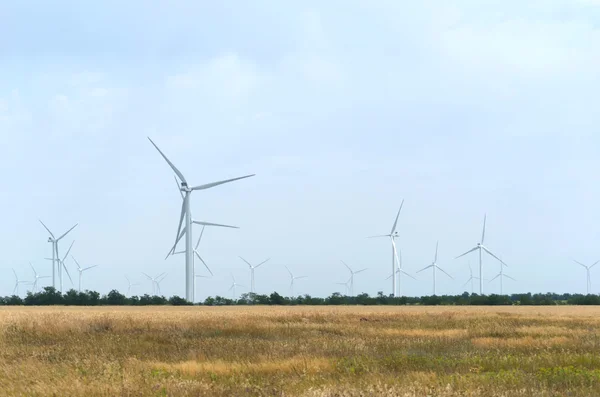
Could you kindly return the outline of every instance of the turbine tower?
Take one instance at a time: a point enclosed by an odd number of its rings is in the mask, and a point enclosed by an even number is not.
[[[482,262],[482,256],[483,252],[485,252],[497,260],[501,263],[507,266],[504,262],[500,259],[487,248],[483,245],[485,236],[486,224],[486,215],[484,215],[483,231],[482,233],[481,242],[477,243],[475,247],[464,253],[454,258],[457,259],[477,250],[479,254],[479,274],[480,290],[480,294],[483,294],[483,285]]]
[[[436,247],[435,256],[433,261],[432,264],[422,269],[417,272],[418,273],[430,268],[433,270],[433,294],[435,297],[436,293],[436,270],[440,270],[441,271],[445,274],[451,279],[453,279],[449,274],[440,267],[439,267],[437,263],[438,257],[438,250],[439,242],[436,242]]]
[[[250,289],[251,289],[250,293],[255,293],[255,277],[254,273],[256,269],[262,265],[270,260],[270,258],[267,259],[255,266],[242,257],[238,257],[242,260],[249,266],[251,275],[251,284]]]
[[[185,241],[186,289],[186,300],[193,303],[194,295],[194,277],[193,260],[194,252],[192,242],[192,224],[219,226],[227,227],[226,225],[210,224],[210,223],[195,221],[192,218],[190,200],[191,202],[191,193],[194,191],[208,189],[223,184],[254,176],[254,174],[192,187],[189,187],[187,182],[184,176],[149,137],[148,138],[152,144],[158,151],[172,169],[179,179],[181,186],[180,190],[184,195],[179,224],[177,232],[174,246],[171,252],[174,252],[178,242],[185,234],[186,238]],[[185,218],[185,225],[182,230],[184,220]]]
[[[292,298],[294,295],[294,284],[295,280],[306,278],[308,277],[306,276],[294,276],[290,269],[286,266],[285,266],[289,274],[290,274],[291,282],[290,286]]]
[[[362,272],[368,269],[366,268],[365,268],[355,271],[342,260],[341,262],[345,265],[344,266],[349,270],[351,277],[350,275],[349,284],[350,282],[348,289],[350,295],[354,297],[354,275]]]
[[[89,270],[98,266],[99,265],[95,265],[84,268],[83,269],[73,255],[72,258],[75,262],[76,263],[79,274],[79,280],[78,291],[81,292],[82,275],[84,271],[85,271]]]
[[[396,229],[399,217],[401,211],[403,206],[404,200],[402,200],[399,210],[390,233],[385,235],[380,235],[368,237],[371,238],[387,237],[391,239],[392,247],[392,274],[396,274],[396,263],[399,262],[396,248],[395,239],[399,237],[398,233]],[[393,296],[395,297],[397,296],[396,285],[396,278],[392,276],[392,284]],[[398,285],[398,290],[400,293],[400,285]],[[400,284],[400,277],[398,280]]]
[[[43,276],[39,275],[33,266],[31,262],[29,262],[30,266],[33,271],[34,275],[33,289],[33,293],[35,293],[37,289],[38,283],[39,280],[42,279],[46,278],[50,278],[50,276]]]
[[[70,229],[58,238],[55,237],[55,236],[45,224],[40,220],[39,221],[48,232],[51,236],[47,239],[52,245],[52,284],[55,289],[57,288],[56,283],[56,278],[58,275],[59,283],[59,291],[63,291],[62,278],[62,268],[65,265],[61,266],[59,253],[58,246],[59,241],[61,240],[75,228],[79,225],[76,224]],[[58,266],[55,265],[58,263]]]
[[[600,261],[597,261],[593,264],[589,266],[585,265],[582,263],[578,261],[574,260],[574,262],[580,265],[586,269],[586,280],[587,292],[588,296],[590,294],[591,286],[591,278],[590,271],[594,266],[600,262]]]
[[[398,292],[397,296],[401,296],[400,289],[400,280],[401,274],[403,274],[408,277],[412,278],[413,280],[418,281],[415,277],[403,270],[402,251],[398,249],[398,254],[396,257],[398,263],[398,267],[396,268],[397,288]],[[390,279],[395,275],[392,274],[386,278],[386,281]]]

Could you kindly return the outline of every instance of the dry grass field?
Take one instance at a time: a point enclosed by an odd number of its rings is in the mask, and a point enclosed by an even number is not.
[[[375,396],[600,396],[600,307],[243,307],[45,308],[0,308],[0,395],[8,396]]]

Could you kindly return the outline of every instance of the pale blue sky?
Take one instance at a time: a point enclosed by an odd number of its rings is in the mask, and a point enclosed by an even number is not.
[[[440,279],[438,293],[459,293],[468,277],[467,260],[451,260],[478,242],[484,212],[488,214],[487,244],[511,266],[505,271],[519,281],[505,283],[505,292],[585,292],[585,271],[571,262],[571,257],[590,264],[600,258],[599,197],[600,2],[591,0],[407,2],[385,1],[223,2],[174,1],[82,2],[3,1],[0,7],[0,143],[2,148],[0,242],[5,254],[0,263],[0,295],[12,292],[12,266],[23,279],[31,278],[28,260],[47,275],[51,266],[42,259],[51,252],[38,217],[59,233],[79,221],[73,253],[82,264],[101,264],[84,276],[84,286],[104,292],[114,288],[126,289],[125,273],[143,285],[135,293],[149,292],[150,285],[139,272],[170,272],[162,287],[163,293],[184,295],[183,257],[163,259],[174,237],[180,203],[169,168],[146,139],[150,135],[194,185],[256,172],[256,178],[194,194],[192,208],[197,219],[239,225],[241,230],[207,229],[201,249],[216,278],[199,282],[198,297],[227,293],[232,271],[240,284],[249,285],[249,274],[238,254],[253,262],[274,258],[256,273],[257,292],[288,292],[289,278],[283,264],[310,278],[298,281],[296,292],[325,295],[339,289],[334,283],[348,279],[340,260],[370,269],[356,278],[356,292],[389,292],[390,250],[388,241],[366,240],[368,235],[388,232],[401,199],[407,199],[399,225],[406,270],[413,273],[431,262],[436,240],[440,240],[440,265],[455,277],[455,281]],[[420,273],[418,282],[406,283],[404,292],[413,296],[431,293],[431,274]],[[488,259],[484,275],[491,279],[499,267]],[[600,275],[592,275],[594,293],[600,292]],[[498,292],[497,283],[485,285],[487,292]]]

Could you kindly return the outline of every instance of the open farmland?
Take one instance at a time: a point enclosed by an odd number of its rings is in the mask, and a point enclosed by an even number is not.
[[[600,396],[600,307],[557,307],[184,307],[0,308],[0,387],[2,395],[111,396],[231,396],[235,395],[338,396],[378,395],[393,396],[564,396]]]

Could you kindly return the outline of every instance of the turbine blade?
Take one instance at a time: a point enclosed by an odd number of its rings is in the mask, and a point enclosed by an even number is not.
[[[293,274],[287,266],[285,266],[285,267],[290,275],[293,281],[294,277]]]
[[[591,269],[592,268],[599,263],[600,263],[600,259],[599,261],[597,261],[589,267]]]
[[[211,276],[215,276],[214,275],[211,270],[203,259],[198,253],[199,252],[195,251],[194,252],[199,259],[204,265],[211,275]]]
[[[300,277],[295,277],[295,279],[301,279],[309,277],[307,276],[298,276]]]
[[[57,241],[60,241],[62,239],[74,229],[79,225],[77,224],[74,225],[74,226],[58,238]]]
[[[74,256],[71,256],[72,258],[75,262],[79,270],[80,268],[81,270],[81,267],[77,260],[76,260]],[[63,262],[64,264],[64,261]]]
[[[94,266],[90,266],[82,269],[82,271],[85,271],[96,267],[99,265],[92,265]]]
[[[394,233],[396,230],[397,225],[399,217],[400,214],[404,203],[404,200],[402,200],[400,207],[394,222],[393,226],[391,230],[390,235],[394,234]]]
[[[419,273],[430,268],[435,267],[432,265],[430,265],[416,272],[417,273]]]
[[[402,273],[411,278],[415,280],[417,280],[416,278],[405,271],[401,269],[399,269],[401,273]]]
[[[455,258],[456,259],[460,258],[472,252],[473,252],[480,248],[479,247],[475,247],[470,250],[460,255]]]
[[[222,227],[240,229],[238,228],[240,227],[221,224],[212,223],[200,221],[193,221],[194,224],[197,224],[207,226],[213,226]]]
[[[386,237],[390,237],[390,235],[378,235],[374,236],[370,236],[366,238],[377,238]]]
[[[394,275],[395,274],[393,274],[389,276],[384,280],[388,280],[391,279]]]
[[[33,266],[31,262],[29,262],[29,264],[34,273],[34,274],[37,278],[37,273]]]
[[[14,275],[18,283],[18,277],[14,269],[12,269]]]
[[[264,261],[260,263],[256,266],[255,265],[255,269],[261,266],[270,260],[272,258],[269,258]]]
[[[480,247],[490,255],[496,259],[502,264],[508,267],[509,266],[498,257],[490,251],[490,250],[483,246]]]
[[[361,269],[353,273],[356,274],[357,274],[362,272],[368,269],[369,268],[363,268],[365,269]]]
[[[70,246],[67,252],[63,258],[63,262],[65,261],[72,248],[72,245],[73,247],[75,241],[73,241]]]
[[[441,267],[437,266],[436,267],[436,268],[443,272],[445,274],[450,278],[452,279],[454,278],[450,275],[444,270]]]
[[[501,274],[496,275],[494,278],[493,278],[490,280],[488,281],[491,282],[498,278],[498,276],[499,278]]]
[[[468,284],[473,278],[472,276],[471,278],[467,280],[465,284],[462,286],[463,288],[468,285]]]
[[[149,140],[152,144],[166,161],[181,181],[187,184],[187,182],[184,176],[166,156],[150,138],[148,137]]]
[[[178,237],[174,245],[169,252],[165,258],[165,261],[170,255],[174,254],[174,252],[178,243],[185,234],[187,231],[187,227],[184,227]]]
[[[178,226],[175,245],[176,245],[182,235],[181,234],[182,226],[185,215],[186,209],[187,200],[189,200],[189,195],[186,195],[184,198],[181,209],[180,218],[180,220]],[[187,226],[187,223],[185,227],[187,231],[188,224]]]
[[[64,262],[62,262],[62,265],[67,274],[69,279],[71,283],[72,286],[73,284],[73,282],[69,272]]]
[[[205,228],[205,226],[203,226],[201,230],[201,231],[198,241],[194,250],[197,250],[199,246],[202,239]]]
[[[185,196],[184,195],[182,191],[181,192],[181,188],[180,183],[175,175],[174,174],[175,183],[176,181],[177,188],[180,194],[182,199],[184,199]]]
[[[440,241],[436,242],[436,248],[434,262],[437,263],[438,255],[438,250],[439,242]]]
[[[54,235],[44,223],[40,220],[39,221],[48,232],[51,236],[54,240],[55,238],[55,236]]]
[[[512,277],[508,275],[504,274],[504,276],[514,281],[518,281]]]
[[[143,272],[141,272],[142,274],[146,276],[149,280],[154,281],[152,277],[147,274]]]
[[[481,244],[485,243],[484,242],[485,235],[486,223],[487,214],[484,214],[484,219],[482,235]]]
[[[192,188],[192,190],[203,190],[207,189],[223,184],[243,179],[255,176],[255,174],[252,174],[248,175],[231,179],[224,180],[207,184],[197,186]]]
[[[348,270],[352,273],[353,273],[352,269],[342,260],[341,261]]]
[[[576,260],[573,260],[574,262],[578,264],[587,269],[588,267],[582,263]]]

